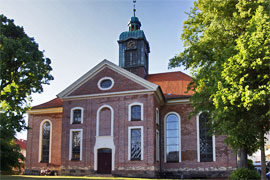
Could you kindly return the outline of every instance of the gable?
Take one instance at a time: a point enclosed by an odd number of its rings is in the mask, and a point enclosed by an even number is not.
[[[74,96],[87,95],[94,94],[107,93],[125,91],[143,90],[147,89],[145,87],[129,79],[122,75],[107,67],[106,67],[103,69],[91,78],[70,94],[68,95],[70,96]],[[99,89],[98,84],[98,83],[103,77],[107,77],[112,78],[112,79],[114,82],[112,88],[108,90],[103,90]]]
[[[118,94],[122,94],[136,92],[149,92],[149,91],[153,92],[158,89],[158,85],[154,84],[116,65],[105,59],[100,63],[93,68],[72,84],[56,96],[62,99],[65,98],[72,98],[81,97],[96,96],[105,95]],[[112,79],[114,83],[111,89],[104,90],[100,89],[98,86],[98,82],[104,77],[108,77]]]

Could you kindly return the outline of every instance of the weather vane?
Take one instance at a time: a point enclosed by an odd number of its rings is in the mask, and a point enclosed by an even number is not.
[[[134,17],[135,17],[136,8],[135,7],[136,0],[133,0],[133,4],[134,2],[133,6],[134,8],[133,7]]]

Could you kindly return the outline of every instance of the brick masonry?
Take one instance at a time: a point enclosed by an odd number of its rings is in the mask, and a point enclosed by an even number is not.
[[[228,176],[231,170],[236,167],[236,158],[234,154],[224,143],[224,137],[216,136],[216,162],[197,162],[197,141],[196,116],[188,120],[188,113],[192,111],[191,103],[171,105],[159,103],[155,97],[154,91],[142,94],[133,94],[122,96],[112,96],[89,98],[87,99],[75,98],[63,101],[63,113],[55,114],[51,114],[29,115],[29,126],[32,128],[28,132],[26,169],[29,173],[46,168],[58,170],[61,175],[86,175],[95,174],[94,168],[95,164],[94,155],[94,149],[96,142],[97,110],[104,105],[108,105],[112,107],[114,116],[113,132],[113,141],[115,148],[115,170],[111,173],[116,176],[147,177],[165,176],[166,177],[174,176],[181,177],[207,177],[211,176],[218,177]],[[164,118],[168,112],[175,112],[179,114],[181,121],[181,157],[182,161],[179,163],[164,163]],[[115,82],[113,88],[105,92],[114,92],[134,90],[145,90],[146,88],[113,71],[109,68],[105,68],[98,73],[70,94],[70,96],[103,93],[97,87],[97,82],[103,77],[109,76],[113,78]],[[52,123],[52,139],[51,164],[38,163],[39,149],[39,139],[40,123],[45,119],[49,119]],[[128,160],[128,127],[132,126],[143,126],[144,141],[144,159],[140,161],[134,161]],[[71,129],[83,129],[82,144],[82,160],[69,160],[70,132]],[[100,122],[101,126],[99,127],[100,135],[110,135],[111,130],[109,125],[111,121],[110,117],[111,111],[107,108],[100,111]],[[128,110],[129,104],[136,103],[143,103],[143,121],[128,121]],[[82,124],[70,124],[71,109],[75,107],[80,107],[84,109],[83,114],[84,119]],[[156,130],[158,129],[160,133],[160,161],[156,161]],[[156,124],[155,110],[158,107],[160,111],[160,123]]]

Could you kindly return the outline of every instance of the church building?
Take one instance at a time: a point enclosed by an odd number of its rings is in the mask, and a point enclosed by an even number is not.
[[[29,118],[29,127],[27,139],[26,174],[39,174],[41,170],[51,170],[60,175],[88,175],[109,174],[113,176],[144,177],[171,177],[186,178],[227,177],[236,167],[236,157],[232,150],[224,144],[224,136],[210,136],[207,124],[207,113],[201,113],[189,119],[188,115],[192,110],[190,99],[192,92],[185,93],[191,77],[181,72],[173,72],[153,74],[149,74],[149,60],[150,46],[145,35],[138,18],[134,14],[129,23],[129,30],[121,33],[118,41],[119,47],[119,66],[107,60],[102,61],[76,81],[57,95],[57,98],[34,107],[28,112]]]

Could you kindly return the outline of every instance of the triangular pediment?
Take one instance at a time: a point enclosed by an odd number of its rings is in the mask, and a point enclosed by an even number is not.
[[[78,97],[97,96],[107,94],[107,95],[112,94],[118,94],[130,92],[130,93],[135,92],[139,92],[156,91],[159,85],[154,84],[116,65],[107,60],[103,60],[102,62],[97,65],[68,87],[56,96],[63,98],[74,98]],[[104,90],[100,87],[100,83],[104,79],[110,79],[112,82],[112,87]]]

